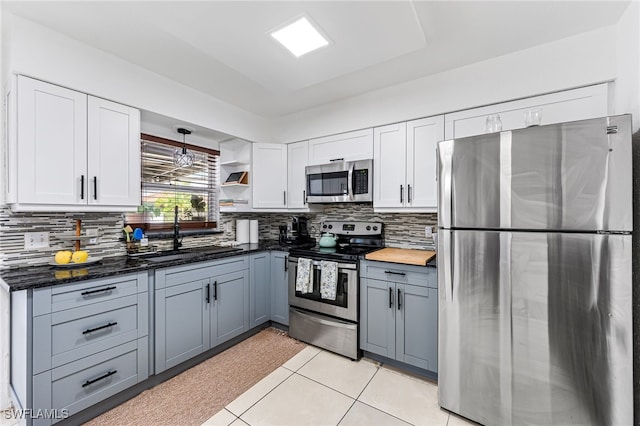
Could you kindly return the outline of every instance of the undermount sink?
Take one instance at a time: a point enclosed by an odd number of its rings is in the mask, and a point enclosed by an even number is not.
[[[187,248],[176,251],[160,252],[154,253],[143,257],[144,260],[150,262],[162,262],[185,259],[212,254],[216,254],[239,251],[243,249],[232,247],[223,247],[212,246],[208,247]]]

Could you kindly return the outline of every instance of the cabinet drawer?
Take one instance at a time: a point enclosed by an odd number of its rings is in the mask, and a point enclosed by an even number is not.
[[[33,316],[79,307],[135,294],[139,292],[147,291],[147,273],[139,273],[111,278],[86,281],[81,283],[35,289],[33,293]]]
[[[202,262],[156,270],[156,289],[164,287],[169,287],[198,280],[202,280],[229,273],[245,270],[249,268],[248,255],[241,255],[208,262]]]
[[[100,353],[93,356],[52,370],[50,386],[51,392],[51,406],[57,409],[67,409],[70,416],[104,399],[136,384],[139,380],[138,373],[138,357],[145,355],[139,353],[137,342],[133,341]]]
[[[436,270],[432,267],[427,267],[407,265],[401,265],[392,263],[363,261],[361,264],[361,276],[368,278],[405,284],[409,284],[426,287],[437,288]]]
[[[39,316],[34,319],[34,342],[33,368],[34,374],[72,362],[144,336],[148,335],[148,293],[142,293],[90,305],[58,312],[48,315]]]

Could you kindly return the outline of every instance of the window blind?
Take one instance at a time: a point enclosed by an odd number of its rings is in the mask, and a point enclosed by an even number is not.
[[[136,215],[127,215],[127,223],[145,223],[147,229],[162,228],[164,224],[173,223],[175,205],[179,206],[178,217],[182,227],[214,227],[218,219],[218,198],[219,176],[217,151],[188,145],[188,151],[194,155],[194,162],[192,167],[175,167],[173,153],[183,145],[172,141],[163,141],[159,138],[141,138],[142,182],[142,205]]]

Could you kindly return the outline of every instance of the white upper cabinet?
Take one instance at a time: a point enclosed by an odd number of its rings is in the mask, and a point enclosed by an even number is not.
[[[7,191],[7,201],[15,211],[123,211],[135,209],[140,203],[140,172],[139,111],[68,89],[18,75],[15,106],[17,131],[8,141],[8,165],[9,183]]]
[[[373,158],[373,128],[345,133],[319,138],[309,140],[309,165],[313,165],[329,163],[333,161],[343,161],[368,159]]]
[[[518,100],[471,109],[445,115],[445,140],[489,133],[486,129],[486,120],[488,115],[499,114],[502,125],[502,130],[512,130],[526,127],[525,120],[525,113],[532,109],[541,109],[541,125],[601,117],[609,114],[608,83],[596,85]]]
[[[88,101],[88,176],[89,180],[88,203],[92,205],[133,206],[139,206],[141,199],[140,170],[141,165],[140,142],[139,111],[133,108],[102,99],[89,96]]]
[[[259,143],[252,143],[252,156],[253,162],[252,169],[253,173],[252,184],[252,197],[254,209],[282,209],[287,207],[287,145],[281,144]]]
[[[287,145],[287,207],[290,209],[304,209],[308,207],[306,200],[306,181],[305,168],[308,162],[308,156],[309,148],[308,141],[293,143]]]
[[[444,139],[444,115],[374,128],[374,209],[381,211],[402,211],[431,212],[437,209],[436,155],[437,142]]]

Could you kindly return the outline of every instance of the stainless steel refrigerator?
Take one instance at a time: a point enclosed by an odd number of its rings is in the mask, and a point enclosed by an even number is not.
[[[485,425],[633,425],[632,256],[632,167],[631,116],[623,115],[495,133],[441,142],[438,147],[439,206],[438,211],[439,369],[439,402],[441,407]]]

